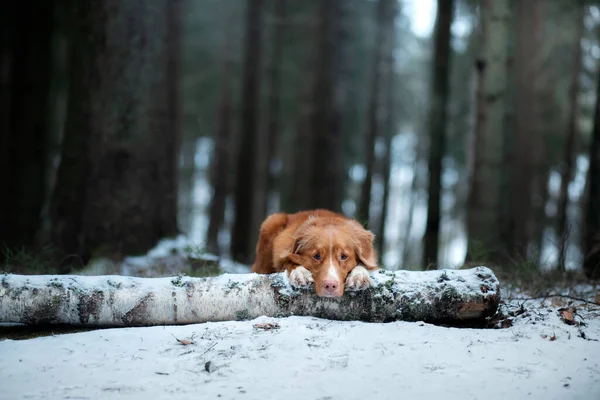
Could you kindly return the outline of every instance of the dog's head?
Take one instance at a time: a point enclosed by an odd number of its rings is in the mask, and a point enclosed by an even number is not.
[[[353,268],[360,264],[369,270],[377,269],[377,256],[373,246],[374,235],[356,221],[342,217],[311,217],[296,231],[293,251],[288,257],[293,263],[304,266],[312,273],[317,295],[325,297],[338,297],[343,295],[346,277]]]

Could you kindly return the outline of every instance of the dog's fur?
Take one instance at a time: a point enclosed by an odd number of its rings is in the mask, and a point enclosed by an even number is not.
[[[374,235],[355,220],[327,210],[304,211],[293,214],[277,213],[269,216],[262,224],[256,250],[256,258],[251,272],[266,274],[287,271],[291,284],[295,286],[304,286],[314,282],[316,292],[319,296],[330,297],[342,297],[345,287],[349,290],[361,290],[372,284],[368,271],[378,269],[376,252],[373,247]]]

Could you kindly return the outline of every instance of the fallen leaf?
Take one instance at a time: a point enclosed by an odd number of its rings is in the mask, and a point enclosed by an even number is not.
[[[204,368],[206,372],[211,373],[212,369],[212,363],[211,361],[207,361],[205,364]]]
[[[259,323],[252,326],[257,329],[268,330],[279,329],[280,327],[281,326],[277,323]]]
[[[551,341],[555,341],[556,339],[556,335],[554,335],[550,337],[549,340]]]
[[[543,335],[542,333],[541,338],[546,339],[548,336],[544,334]]]
[[[578,325],[577,321],[575,321],[574,317],[576,313],[576,311],[575,307],[564,307],[566,308],[561,308],[558,310],[560,316],[563,321],[564,322],[569,325]]]
[[[180,339],[172,335],[176,340],[176,341],[185,346],[189,345],[194,344],[194,342],[190,340],[182,339]]]

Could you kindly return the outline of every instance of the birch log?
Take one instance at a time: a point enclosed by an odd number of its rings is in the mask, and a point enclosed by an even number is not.
[[[248,274],[229,274],[207,278],[194,278],[182,276],[171,278],[140,278],[119,276],[27,275],[0,275],[0,322],[32,324],[63,324],[104,327],[187,324],[215,321],[252,319],[261,316],[281,317],[294,315],[318,317],[337,320],[356,320],[379,322],[398,320],[421,321],[451,325],[462,325],[466,322],[483,322],[496,312],[500,298],[499,282],[488,267],[477,267],[467,270],[405,271],[377,271],[370,273],[375,285],[361,292],[346,292],[342,298],[321,298],[316,295],[313,288],[299,290],[291,287],[284,273],[268,275]]]

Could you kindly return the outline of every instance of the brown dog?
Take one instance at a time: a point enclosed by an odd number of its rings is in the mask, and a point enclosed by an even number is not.
[[[251,271],[264,274],[287,271],[290,282],[293,286],[302,287],[314,282],[317,295],[325,297],[338,297],[343,295],[344,287],[350,290],[363,290],[372,284],[368,271],[378,269],[376,252],[373,247],[374,235],[355,220],[334,212],[319,209],[292,214],[278,213],[269,216],[262,224],[256,250],[256,258]]]

